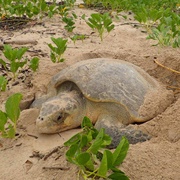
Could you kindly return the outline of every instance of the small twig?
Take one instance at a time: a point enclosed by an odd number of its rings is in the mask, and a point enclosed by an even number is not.
[[[61,154],[54,159],[57,160],[63,155]]]
[[[38,42],[35,40],[7,40],[9,41],[4,41],[4,44],[15,44],[20,45],[31,44],[36,45]]]
[[[41,159],[44,157],[44,154],[43,154],[38,151],[33,151],[32,155],[28,157],[33,158],[35,157]]]
[[[14,146],[21,146],[23,144],[21,143],[17,144]]]
[[[56,167],[43,167],[43,169],[48,170],[46,169],[52,170],[50,169],[56,170],[60,170],[58,169],[63,170],[69,170],[71,168],[69,167],[64,167],[58,166]]]
[[[7,147],[0,150],[3,151],[13,148],[15,146],[11,146]]]
[[[163,65],[156,60],[154,60],[155,63],[160,66],[170,71],[175,73],[180,74],[180,71],[177,71],[168,67]]]
[[[172,86],[167,86],[168,88],[180,90],[180,87]]]
[[[133,22],[125,22],[127,23],[122,23],[115,26],[128,25],[137,25],[138,27],[138,25],[141,26],[142,26],[142,24]]]
[[[65,146],[58,146],[56,147],[45,155],[43,159],[45,160],[54,153],[58,151],[60,149],[64,147]]]
[[[9,19],[1,20],[1,22],[28,22],[32,20],[30,19],[25,19],[19,18],[21,19],[17,18],[18,19],[11,17],[13,18]]]
[[[34,135],[30,134],[27,134],[27,135],[36,139],[38,139],[38,137]]]
[[[4,46],[4,44],[9,44],[24,45],[29,44],[36,45],[38,42],[35,40],[7,40],[9,41],[4,41],[2,44],[0,41],[0,50],[3,50]]]

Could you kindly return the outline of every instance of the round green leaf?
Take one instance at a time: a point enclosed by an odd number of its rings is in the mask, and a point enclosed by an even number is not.
[[[82,153],[78,155],[77,154],[76,160],[79,165],[84,165],[88,162],[90,158],[90,154],[86,152],[84,152]]]
[[[12,122],[16,123],[16,122],[18,119],[20,114],[20,110],[19,105],[22,98],[22,94],[18,93],[11,95],[7,100],[5,106],[6,111],[7,115],[10,119]]]

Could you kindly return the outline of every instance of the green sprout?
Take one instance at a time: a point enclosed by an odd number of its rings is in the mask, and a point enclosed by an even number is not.
[[[58,62],[62,62],[66,59],[62,58],[62,57],[67,47],[66,43],[67,43],[68,40],[60,38],[55,38],[51,37],[51,39],[54,43],[56,46],[56,47],[51,44],[48,44],[49,48],[51,49],[51,53],[50,56],[51,60],[54,64],[56,62],[60,63]]]
[[[12,75],[13,80],[15,80],[17,76],[20,72],[20,68],[21,70],[25,65],[29,65],[30,69],[31,67],[33,71],[36,71],[38,67],[39,63],[39,58],[35,57],[30,60],[26,59],[28,58],[23,58],[23,56],[28,49],[29,48],[24,47],[17,49],[19,48],[13,48],[9,45],[4,45],[4,48],[3,53],[6,59],[7,60],[0,59],[0,63],[5,69],[8,73],[9,71],[13,74]],[[10,65],[10,67],[7,66]],[[6,62],[8,61],[9,63]],[[30,66],[29,64],[30,62]]]
[[[8,82],[6,78],[4,76],[0,76],[0,91],[6,91],[7,82]]]
[[[76,34],[73,36],[69,38],[73,41],[74,45],[77,40],[82,40],[83,43],[83,41],[86,37],[86,35],[82,34],[83,35]]]
[[[19,117],[20,113],[20,110],[19,105],[22,98],[22,95],[20,93],[16,93],[16,94],[11,95],[7,100],[5,104],[5,112],[4,112],[0,110],[0,134],[2,137],[9,138],[14,138],[16,133],[16,127],[17,121]]]
[[[115,150],[112,152],[105,147],[111,144],[111,137],[105,133],[104,129],[98,130],[94,128],[89,118],[85,117],[84,118],[82,124],[83,131],[75,135],[63,144],[69,147],[68,151],[66,153],[66,159],[70,162],[78,166],[79,167],[79,171],[78,175],[80,180],[80,178],[87,179],[89,178],[94,179],[98,178],[109,179],[119,179],[123,178],[124,180],[128,180],[129,178],[120,170],[117,167],[122,163],[126,156],[129,146],[128,140],[124,137],[121,140],[119,144]]]
[[[99,34],[101,41],[103,41],[103,35],[105,32],[109,32],[108,33],[114,29],[114,25],[112,24],[112,20],[108,13],[103,14],[98,13],[92,14],[91,13],[91,17],[87,19],[89,20],[85,22],[90,26],[88,27],[92,27],[90,28],[97,30]]]

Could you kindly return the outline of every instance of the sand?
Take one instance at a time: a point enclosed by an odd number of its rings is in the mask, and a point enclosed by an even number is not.
[[[174,93],[175,98],[171,105],[166,108],[165,111],[146,123],[140,125],[142,129],[147,132],[152,136],[151,140],[130,146],[127,157],[120,168],[133,180],[179,180],[180,176],[180,92],[180,75],[157,65],[154,61],[155,60],[167,67],[180,71],[180,48],[174,49],[170,47],[151,46],[157,43],[151,40],[146,40],[147,35],[141,27],[135,27],[130,23],[135,22],[128,18],[125,22],[121,17],[120,21],[114,20],[115,28],[102,42],[96,32],[92,31],[80,17],[83,14],[89,15],[96,11],[87,9],[81,9],[76,7],[74,11],[78,16],[74,33],[82,34],[86,34],[88,38],[83,41],[79,40],[74,44],[69,38],[69,34],[64,30],[63,25],[58,16],[55,16],[51,19],[43,18],[43,25],[26,26],[26,28],[13,31],[4,31],[0,30],[0,39],[13,41],[24,40],[31,41],[27,46],[30,50],[27,54],[28,57],[37,56],[40,58],[40,65],[38,71],[29,75],[24,82],[13,86],[5,92],[1,92],[0,97],[0,103],[4,102],[9,95],[16,92],[22,92],[25,102],[29,102],[34,96],[39,96],[47,92],[47,85],[52,76],[66,67],[79,61],[92,58],[101,57],[121,59],[132,63],[138,66],[144,70]],[[0,179],[5,180],[54,180],[59,179],[63,180],[76,179],[77,169],[74,165],[69,164],[65,159],[65,148],[61,148],[46,159],[40,159],[40,155],[44,155],[53,149],[63,145],[63,142],[79,131],[79,129],[74,129],[58,134],[48,135],[38,134],[35,125],[35,121],[39,113],[37,109],[24,109],[21,113],[17,129],[19,135],[14,139],[0,139]],[[68,48],[64,54],[65,62],[61,63],[52,63],[50,59],[50,52],[47,44],[51,42],[50,36],[68,38]],[[57,167],[60,169],[47,169],[42,167]],[[21,45],[13,44],[13,47],[21,47]],[[32,40],[36,41],[36,44],[32,44]],[[169,86],[178,87],[170,89]],[[2,57],[2,52],[0,52],[0,57]]]

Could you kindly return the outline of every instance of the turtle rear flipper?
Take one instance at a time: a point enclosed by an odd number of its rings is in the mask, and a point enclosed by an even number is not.
[[[104,120],[98,120],[95,126],[99,131],[100,128],[104,128],[105,129],[105,133],[111,136],[112,138],[112,142],[110,146],[109,144],[109,148],[113,148],[117,147],[123,136],[127,138],[130,144],[135,144],[140,142],[144,142],[151,139],[151,136],[147,134],[140,130],[134,128],[134,125],[131,125],[131,124],[127,126],[119,123],[120,122],[116,122],[103,119]]]

